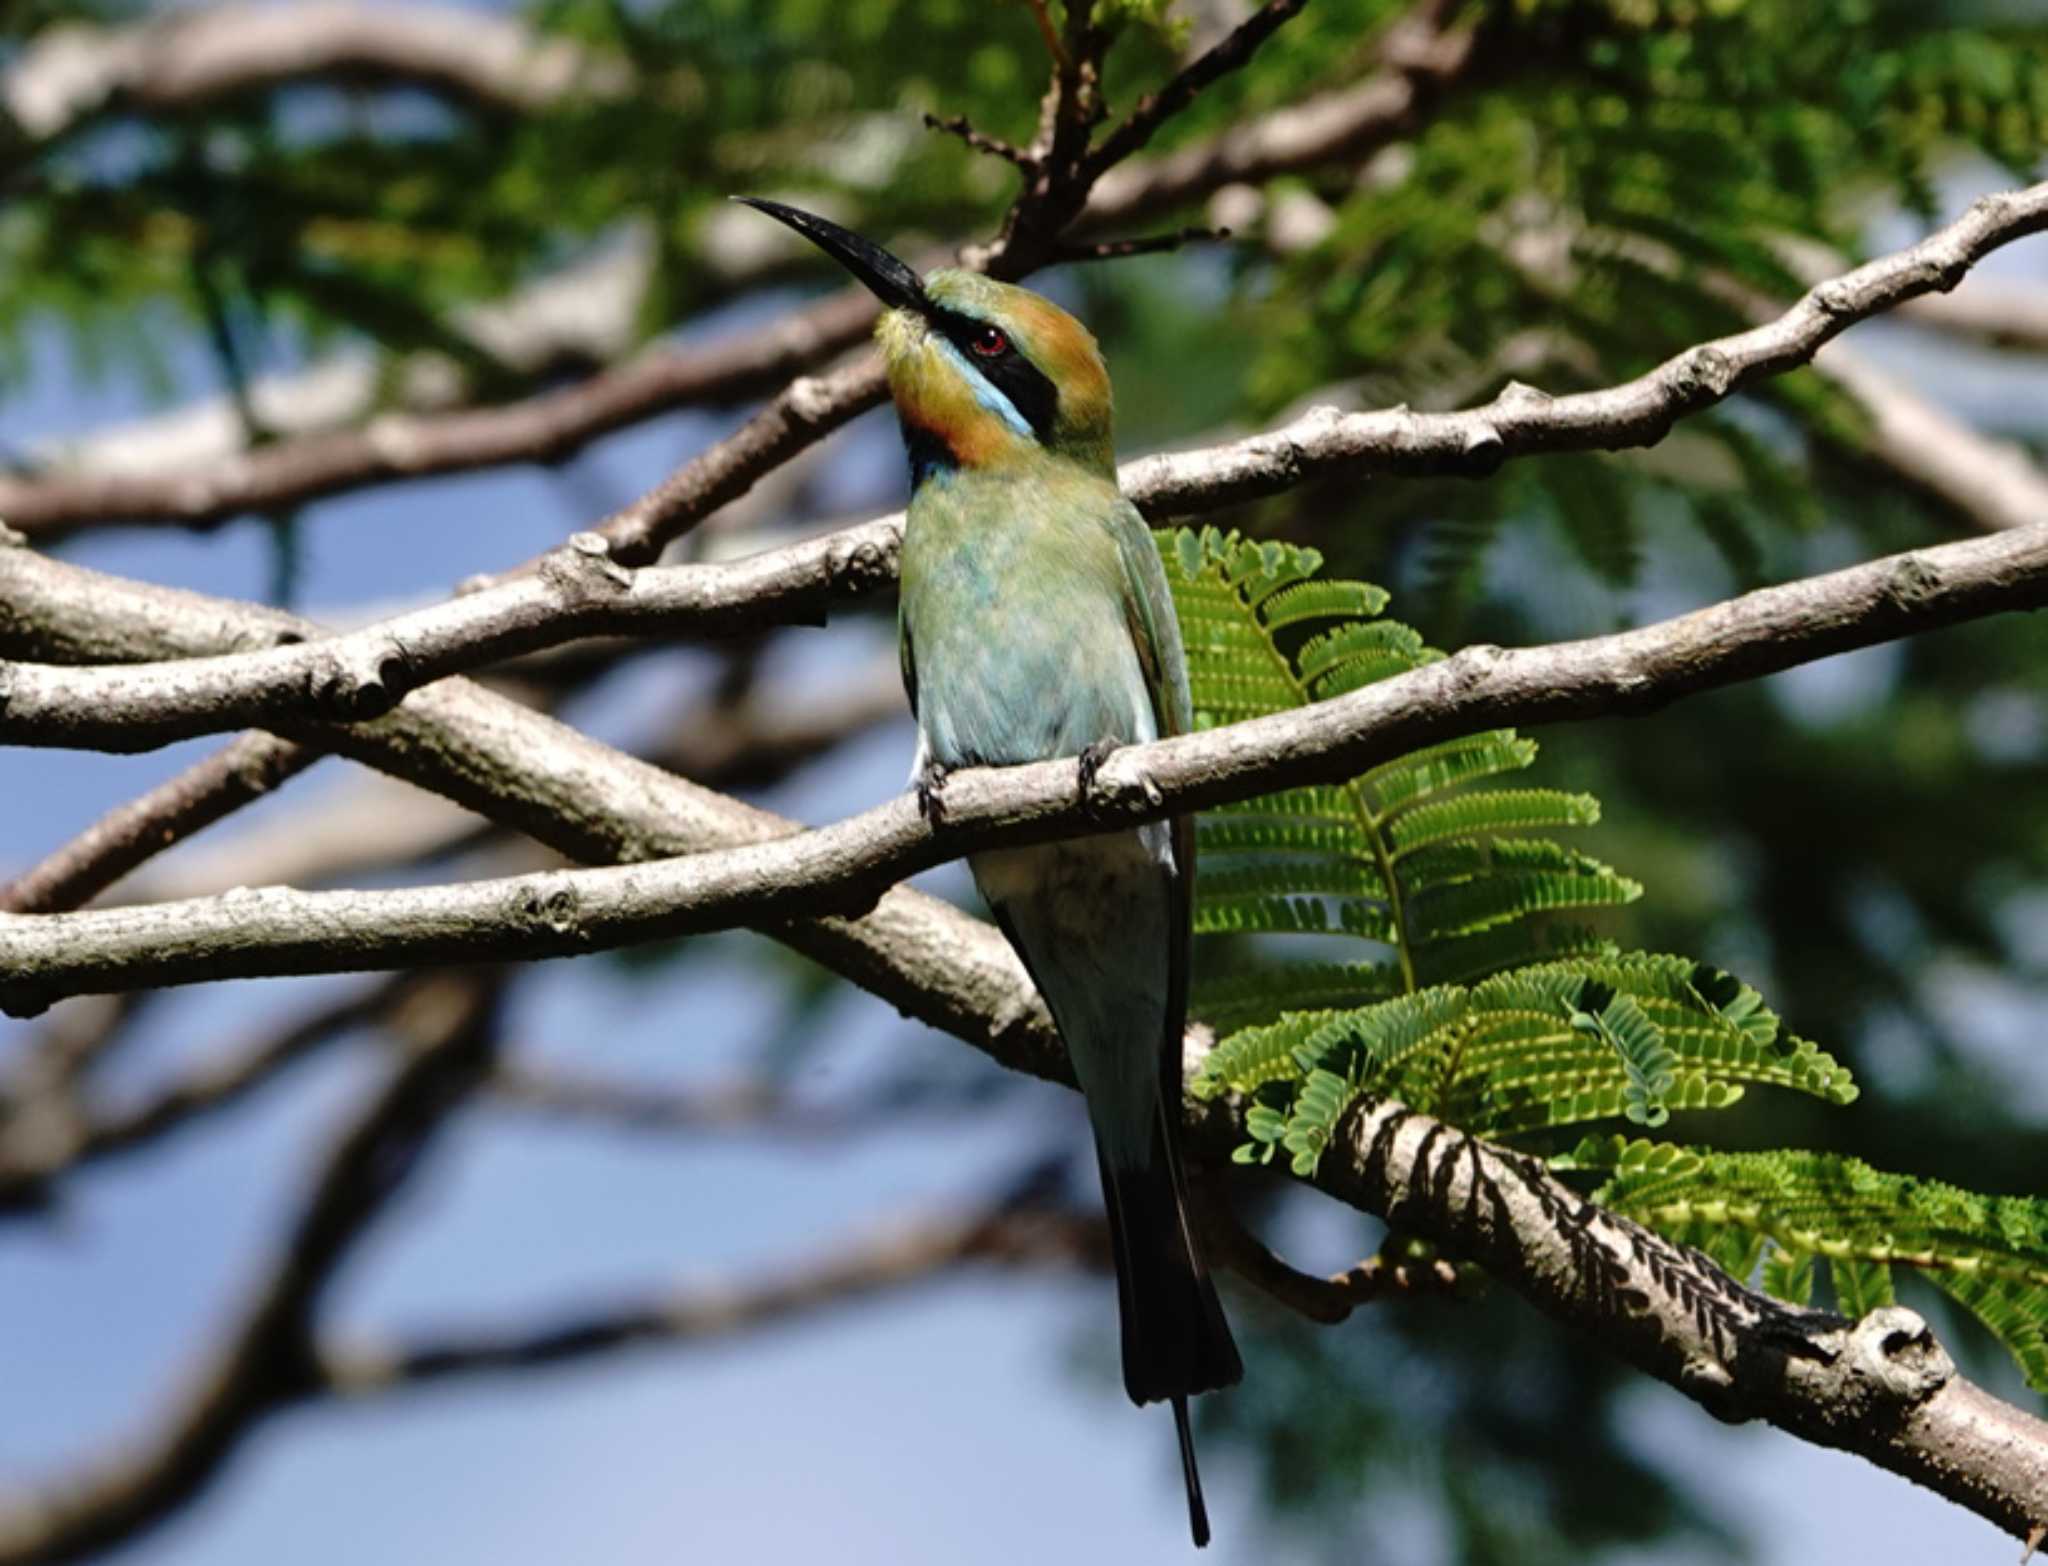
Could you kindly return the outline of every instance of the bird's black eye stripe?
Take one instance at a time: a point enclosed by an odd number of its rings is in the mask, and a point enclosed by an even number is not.
[[[935,326],[968,357],[972,367],[1015,406],[1041,443],[1051,443],[1059,396],[1055,384],[1024,355],[998,326],[957,311],[939,310],[932,315]]]

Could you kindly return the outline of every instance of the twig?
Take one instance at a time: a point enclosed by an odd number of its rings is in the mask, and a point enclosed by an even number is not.
[[[1175,251],[1189,244],[1224,241],[1232,236],[1229,228],[1186,227],[1174,232],[1142,238],[1091,243],[1068,243],[1055,248],[1052,259],[1056,264],[1119,259]]]
[[[1013,165],[1028,174],[1037,171],[1038,162],[1026,151],[1005,140],[988,135],[974,128],[964,115],[940,116],[926,111],[922,118],[927,128],[953,135],[974,150],[994,156]]]
[[[555,1324],[514,1328],[464,1327],[387,1344],[339,1342],[322,1346],[317,1355],[320,1376],[329,1390],[348,1397],[461,1376],[553,1365],[641,1344],[676,1345],[713,1341],[787,1322],[795,1318],[940,1281],[958,1267],[980,1264],[1065,1271],[1095,1264],[1107,1245],[1100,1219],[1058,1210],[1021,1210],[975,1216],[910,1220],[759,1282],[700,1289],[684,1288],[658,1292],[643,1300],[569,1312]]]
[[[1793,667],[1813,659],[1993,614],[2048,604],[2048,525],[1907,553],[1753,593],[1636,631],[1513,652],[1483,645],[1325,702],[1114,752],[1084,779],[1074,759],[952,773],[945,783],[943,823],[935,828],[909,794],[823,829],[655,864],[550,872],[438,887],[311,893],[281,887],[179,903],[40,916],[0,915],[0,1007],[26,1015],[77,992],[441,962],[576,954],[661,937],[868,909],[896,881],[961,854],[1161,819],[1287,787],[1336,782],[1419,747],[1487,728],[1645,712],[1685,695]]]
[[[1202,55],[1189,64],[1161,89],[1142,98],[1131,114],[1089,153],[1083,165],[1084,176],[1089,182],[1142,149],[1166,122],[1186,108],[1198,94],[1225,75],[1244,67],[1269,36],[1303,9],[1307,0],[1267,0],[1266,4]]]
[[[0,742],[131,748],[288,717],[351,721],[379,715],[423,682],[570,637],[645,627],[712,629],[822,616],[831,600],[884,586],[893,572],[898,535],[887,521],[729,565],[626,573],[591,534],[551,557],[551,569],[361,631],[207,664],[109,670],[0,665]],[[1689,349],[1637,379],[1603,390],[1556,398],[1513,384],[1483,408],[1453,413],[1312,413],[1282,430],[1209,451],[1146,459],[1124,470],[1124,489],[1148,516],[1183,514],[1279,492],[1331,471],[1491,473],[1510,455],[1557,450],[1614,449],[1655,443],[1678,418],[1712,405],[1747,384],[1803,364],[1847,326],[1924,293],[1953,286],[1984,253],[2048,226],[2048,183],[1980,200],[1959,220],[1913,246],[1816,286],[1774,322]],[[0,579],[14,563],[0,549]]]
[[[1108,168],[1094,185],[1076,226],[1087,231],[1128,223],[1185,205],[1232,184],[1262,184],[1284,174],[1358,163],[1399,137],[1411,133],[1440,98],[1470,67],[1476,55],[1476,34],[1472,28],[1447,26],[1443,15],[1455,7],[1428,0],[1388,29],[1377,52],[1381,68],[1357,83],[1241,123],[1168,154]]]
[[[1888,470],[1984,530],[2034,526],[2048,520],[2048,474],[2018,444],[1994,439],[1967,426],[1842,343],[1834,343],[1815,358],[1814,369],[1857,403],[1871,421],[1868,439],[1859,448],[1847,447],[1853,457]]]
[[[1069,68],[1070,62],[1069,56],[1050,17],[1047,0],[1026,0],[1056,69],[1062,72]]]
[[[226,747],[134,800],[115,808],[51,855],[0,888],[0,912],[48,913],[82,906],[145,861],[278,787],[319,759],[320,751],[264,734],[250,734],[230,742]]]

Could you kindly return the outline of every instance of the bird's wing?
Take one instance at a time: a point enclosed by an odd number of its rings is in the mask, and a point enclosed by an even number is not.
[[[901,679],[912,715],[916,717],[918,709],[918,690],[912,633],[908,618],[899,611],[899,659]]]
[[[1192,726],[1192,700],[1183,645],[1171,592],[1151,532],[1135,508],[1125,501],[1110,521],[1121,567],[1125,616],[1151,698],[1158,733],[1163,737],[1187,732]],[[1173,820],[1171,882],[1173,905],[1167,1016],[1160,1046],[1163,1110],[1177,1111],[1182,1074],[1182,1047],[1188,986],[1195,851],[1194,818],[1184,815]]]
[[[1150,694],[1158,731],[1162,737],[1186,732],[1192,724],[1191,699],[1184,653],[1170,589],[1150,531],[1135,508],[1125,500],[1110,521],[1122,571],[1122,591],[1126,618]]]

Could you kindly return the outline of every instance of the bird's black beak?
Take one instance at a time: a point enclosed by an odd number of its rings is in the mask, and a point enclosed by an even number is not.
[[[734,200],[761,211],[798,231],[835,259],[888,306],[925,313],[930,308],[922,281],[916,272],[891,253],[856,234],[821,217],[778,202],[745,196],[734,196]]]

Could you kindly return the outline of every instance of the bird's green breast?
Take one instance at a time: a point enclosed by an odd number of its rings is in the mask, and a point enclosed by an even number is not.
[[[998,474],[958,468],[921,483],[909,507],[901,568],[901,619],[906,669],[928,753],[940,765],[1010,764],[1075,753],[1100,740],[1139,741],[1156,736],[1152,703],[1127,621],[1124,577],[1115,528],[1128,524],[1128,508],[1113,484],[1066,463],[1048,459]]]

